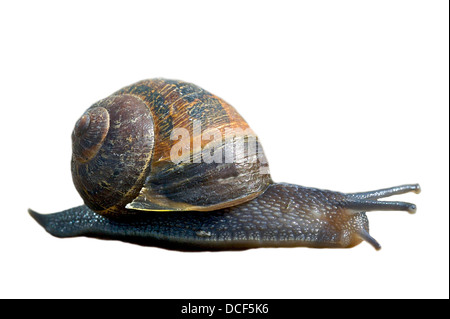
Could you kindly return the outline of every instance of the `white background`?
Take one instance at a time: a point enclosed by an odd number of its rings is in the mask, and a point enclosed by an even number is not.
[[[72,4],[56,1],[1,2],[0,7],[1,168],[0,257],[0,297],[7,298],[351,298],[449,298],[449,286],[449,100],[448,1],[223,1],[80,1]],[[71,134],[74,123],[87,107],[122,87],[142,79],[154,77],[174,78],[192,82],[222,97],[236,108],[258,134],[263,142],[274,180],[348,192],[362,191],[408,183],[420,183],[423,191],[420,195],[408,194],[397,198],[418,204],[418,213],[413,216],[403,212],[369,212],[372,234],[384,247],[379,253],[366,243],[349,250],[279,249],[258,249],[241,252],[185,253],[86,238],[58,239],[47,234],[27,213],[27,207],[50,214],[82,203],[70,176]]]

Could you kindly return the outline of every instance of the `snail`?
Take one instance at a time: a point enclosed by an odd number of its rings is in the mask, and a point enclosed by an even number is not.
[[[61,238],[83,236],[124,241],[141,245],[186,251],[207,250],[236,250],[263,247],[349,248],[366,241],[378,250],[382,247],[370,234],[366,212],[380,210],[416,212],[416,205],[406,202],[378,200],[388,196],[421,191],[418,183],[359,193],[343,193],[272,181],[264,152],[257,136],[234,108],[222,99],[193,84],[181,81],[158,78],[138,82],[123,88],[88,108],[75,125],[72,135],[72,156],[71,167],[74,184],[85,204],[55,214],[40,214],[30,209],[29,214],[50,234]]]

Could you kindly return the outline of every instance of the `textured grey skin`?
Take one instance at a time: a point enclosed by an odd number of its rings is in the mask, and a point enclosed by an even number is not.
[[[152,212],[130,211],[128,215],[102,216],[83,205],[55,214],[43,215],[30,210],[30,215],[51,234],[57,237],[72,237],[83,236],[124,241],[147,246],[155,246],[186,251],[197,250],[230,250],[263,247],[291,247],[300,246],[322,248],[343,248],[355,246],[365,239],[378,249],[379,245],[369,234],[368,220],[365,213],[354,208],[363,209],[368,202],[368,195],[364,195],[360,205],[357,196],[368,193],[346,194],[288,184],[272,184],[264,194],[249,202],[233,207],[210,212]],[[375,207],[378,201],[372,200],[367,207],[371,210],[383,209],[385,203],[389,203],[392,209],[392,203],[402,203],[403,202],[382,202],[379,208]],[[414,204],[404,203],[398,210],[415,210]]]

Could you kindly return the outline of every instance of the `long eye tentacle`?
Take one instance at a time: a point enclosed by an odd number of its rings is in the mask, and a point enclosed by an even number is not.
[[[344,207],[348,209],[358,211],[358,212],[363,211],[367,212],[368,211],[406,211],[412,214],[416,213],[416,205],[411,203],[398,201],[380,201],[374,200],[354,199],[350,199],[345,202]]]
[[[390,196],[403,194],[411,192],[418,194],[422,191],[419,184],[408,184],[404,185],[396,186],[394,187],[381,189],[372,191],[364,192],[350,193],[346,195],[354,198],[363,199],[376,199],[388,197]]]

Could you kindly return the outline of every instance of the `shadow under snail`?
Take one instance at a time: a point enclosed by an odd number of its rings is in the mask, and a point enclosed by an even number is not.
[[[30,215],[51,234],[58,237],[72,237],[83,236],[106,239],[112,239],[144,245],[187,251],[202,250],[232,250],[262,247],[289,247],[344,248],[356,246],[364,240],[377,249],[382,248],[369,233],[366,211],[385,210],[416,212],[416,206],[410,203],[395,201],[379,201],[384,197],[411,192],[421,192],[418,184],[405,185],[373,191],[356,193],[343,193],[283,183],[274,183],[270,177],[265,156],[256,135],[233,107],[220,98],[193,84],[177,80],[149,79],[130,85],[91,106],[77,122],[72,134],[73,153],[71,165],[74,184],[85,204],[57,213],[45,215],[29,210]],[[223,139],[227,131],[234,133]]]

